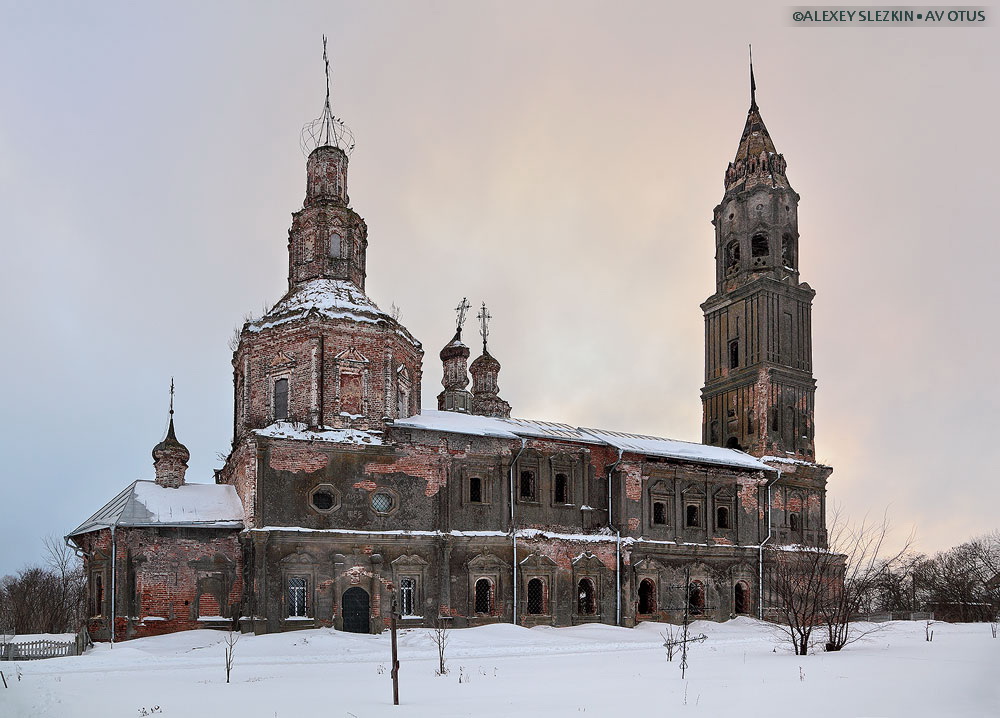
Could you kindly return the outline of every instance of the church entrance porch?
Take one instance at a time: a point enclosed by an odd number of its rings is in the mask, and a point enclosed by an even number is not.
[[[368,592],[358,587],[352,587],[343,594],[342,600],[343,630],[347,632],[370,633],[370,598]]]

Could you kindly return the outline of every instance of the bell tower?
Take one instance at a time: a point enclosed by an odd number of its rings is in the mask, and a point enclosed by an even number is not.
[[[306,194],[302,209],[294,213],[289,235],[289,291],[306,282],[316,279],[345,280],[364,292],[366,272],[367,226],[363,218],[349,206],[347,187],[348,157],[354,148],[354,137],[347,125],[332,113],[330,102],[330,77],[324,36],[324,62],[326,70],[326,98],[321,116],[303,128],[302,147],[305,153],[308,149]]]
[[[716,257],[716,291],[702,306],[705,319],[705,385],[703,389],[703,443],[741,449],[757,456],[774,456],[814,462],[814,396],[816,384],[812,374],[811,309],[814,290],[799,277],[797,208],[799,197],[788,181],[784,157],[778,153],[763,121],[755,97],[756,89],[751,61],[751,100],[746,122],[735,157],[726,170],[722,202],[714,210]]]

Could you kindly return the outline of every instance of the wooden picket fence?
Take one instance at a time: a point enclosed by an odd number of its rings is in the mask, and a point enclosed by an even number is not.
[[[17,660],[29,660],[82,655],[93,643],[85,626],[78,633],[73,640],[64,642],[48,640],[42,640],[16,643],[12,642],[0,645],[0,660],[10,661]]]

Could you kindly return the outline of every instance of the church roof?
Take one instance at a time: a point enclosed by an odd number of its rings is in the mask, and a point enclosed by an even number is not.
[[[303,319],[312,312],[329,319],[346,319],[359,322],[386,323],[394,327],[397,333],[418,348],[421,344],[394,318],[380,309],[364,292],[350,281],[316,278],[297,285],[260,318],[246,323],[246,331],[257,332],[295,320]]]
[[[104,528],[156,526],[219,528],[242,528],[244,516],[243,507],[234,487],[227,485],[187,483],[175,488],[162,487],[152,481],[136,480],[68,535],[75,536]]]
[[[487,417],[456,412],[425,410],[418,415],[393,421],[392,426],[407,429],[418,429],[511,439],[530,438],[545,438],[608,446],[630,453],[683,460],[700,463],[760,470],[773,470],[760,460],[741,451],[658,437],[599,429],[582,428],[560,423],[512,418]]]

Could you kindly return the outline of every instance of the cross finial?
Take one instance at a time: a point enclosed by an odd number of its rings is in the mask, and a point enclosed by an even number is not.
[[[750,78],[751,100],[751,111],[758,109],[755,98],[756,85],[753,71],[752,56],[752,44],[749,47],[749,58]]]
[[[492,318],[484,301],[481,306],[481,309],[477,316],[480,321],[480,331],[483,341],[483,352],[487,354],[487,343],[489,331],[489,321]]]
[[[469,303],[467,298],[465,296],[455,310],[457,313],[457,333],[460,334],[466,319],[467,312],[471,305]]]
[[[169,414],[172,416],[174,413],[174,408],[173,408],[175,388],[174,385],[174,379],[175,378],[171,377],[170,391],[169,410]]]
[[[325,68],[326,82],[326,95],[325,102],[326,106],[329,106],[330,94],[330,69],[327,51],[327,37],[324,33],[322,36],[323,48],[323,59]]]

